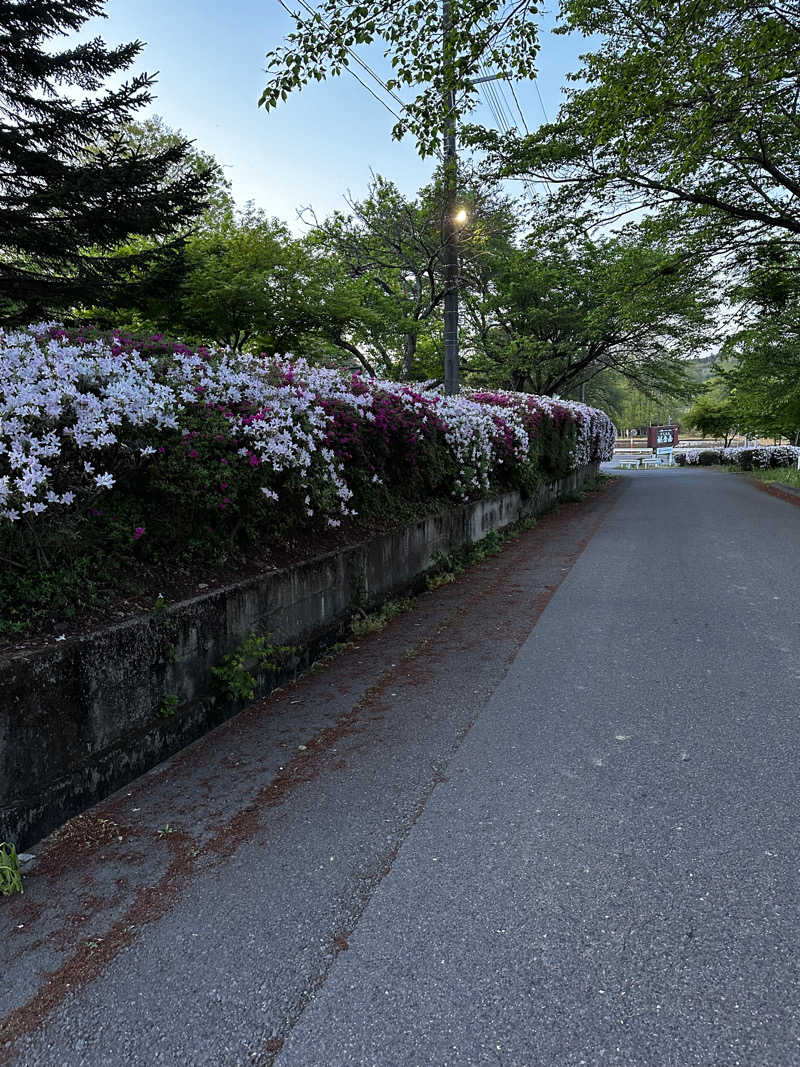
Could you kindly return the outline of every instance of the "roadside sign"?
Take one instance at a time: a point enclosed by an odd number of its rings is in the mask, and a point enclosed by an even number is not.
[[[651,426],[648,430],[648,447],[654,449],[667,446],[673,449],[678,443],[679,426]]]
[[[672,445],[668,447],[657,447],[655,451],[657,455],[672,455],[673,451]]]

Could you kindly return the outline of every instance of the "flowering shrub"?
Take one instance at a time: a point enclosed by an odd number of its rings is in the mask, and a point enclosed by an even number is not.
[[[721,449],[722,455],[726,464],[732,465],[736,465],[740,452],[742,451],[741,446],[736,447],[730,446]]]
[[[800,453],[800,448],[793,446],[775,446],[770,449],[770,466],[774,468],[785,468],[796,467]]]
[[[105,562],[213,556],[250,542],[268,546],[293,533],[334,527],[357,514],[366,523],[401,511],[403,506],[466,499],[516,485],[529,492],[538,483],[613,454],[614,429],[606,415],[584,405],[512,393],[471,393],[448,398],[429,388],[346,375],[287,358],[268,358],[167,343],[157,337],[142,345],[123,337],[71,337],[52,323],[11,334],[0,333],[0,554],[15,570],[5,567],[0,594],[52,573],[61,559],[85,560],[87,573]]]
[[[755,448],[729,447],[703,450],[699,449],[689,449],[675,453],[674,458],[679,465],[700,465],[721,464],[738,466],[743,470],[759,469],[763,470],[779,467],[796,467],[800,453],[800,448],[793,446],[762,446]]]

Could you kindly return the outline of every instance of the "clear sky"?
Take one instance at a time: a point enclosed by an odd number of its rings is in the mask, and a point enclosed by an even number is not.
[[[420,160],[410,139],[397,143],[390,138],[394,117],[348,74],[308,87],[268,113],[256,105],[266,81],[264,56],[291,29],[291,19],[275,0],[107,0],[107,18],[90,21],[79,37],[100,35],[109,45],[139,39],[147,44],[131,71],[159,72],[151,112],[161,115],[169,127],[180,129],[224,166],[237,202],[251,201],[298,230],[297,208],[312,205],[320,217],[345,206],[342,196],[349,191],[358,198],[366,191],[371,169],[394,181],[409,196],[430,179],[434,160]],[[565,73],[576,68],[580,42],[543,31],[538,84],[546,113],[551,120],[557,111]],[[514,85],[528,126],[532,129],[542,123],[542,107],[533,82]],[[372,66],[380,70],[382,54],[374,49],[364,54]],[[477,112],[477,120],[494,127],[495,120],[487,107]],[[515,106],[506,87],[510,107]]]

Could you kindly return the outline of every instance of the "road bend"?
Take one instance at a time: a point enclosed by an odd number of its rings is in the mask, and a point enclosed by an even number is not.
[[[25,897],[0,905],[0,921],[12,920],[0,966],[0,1055],[23,1064],[222,1064],[572,1067],[576,1065],[778,1067],[800,1064],[798,841],[800,786],[800,509],[734,476],[710,470],[631,472],[610,489],[545,519],[497,557],[419,599],[414,609],[328,666],[230,723],[43,844]]]

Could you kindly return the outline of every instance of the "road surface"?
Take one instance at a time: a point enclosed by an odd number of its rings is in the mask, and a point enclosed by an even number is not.
[[[626,474],[609,490],[546,518],[498,557],[426,595],[382,632],[203,740],[43,845],[25,897],[0,903],[4,934],[0,958],[0,1059],[22,1064],[409,1065],[787,1067],[800,1064],[798,841],[800,786],[800,510],[730,474],[680,470]]]

